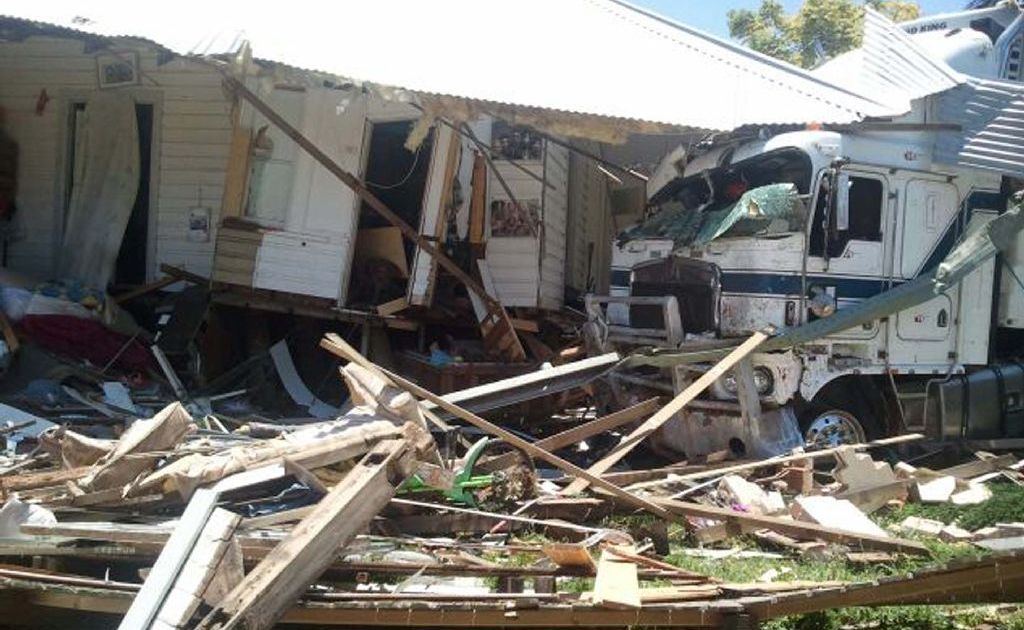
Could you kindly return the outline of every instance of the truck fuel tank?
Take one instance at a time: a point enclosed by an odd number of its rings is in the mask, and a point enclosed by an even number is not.
[[[938,439],[995,439],[1024,437],[1024,364],[1010,363],[991,366],[969,374],[955,375],[943,380],[929,382],[927,389],[925,424],[927,434]]]

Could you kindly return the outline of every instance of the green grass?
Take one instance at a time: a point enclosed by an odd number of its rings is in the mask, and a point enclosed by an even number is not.
[[[987,485],[993,493],[989,500],[977,505],[969,506],[958,506],[947,503],[939,504],[928,504],[908,503],[901,508],[880,513],[883,524],[900,522],[909,516],[914,516],[936,520],[949,524],[955,521],[958,526],[971,531],[1001,523],[1024,520],[1024,487],[1009,483],[991,483]]]

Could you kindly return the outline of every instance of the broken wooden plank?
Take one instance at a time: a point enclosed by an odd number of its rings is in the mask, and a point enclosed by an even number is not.
[[[273,550],[204,619],[198,627],[224,629],[241,626],[253,630],[271,628],[314,580],[330,566],[338,548],[348,544],[383,509],[412,468],[412,452],[406,440],[389,440],[379,444],[361,460]]]
[[[601,475],[618,462],[636,446],[670,420],[692,400],[725,374],[735,365],[754,351],[769,337],[768,333],[758,331],[714,366],[702,375],[644,423],[622,439],[613,451],[590,467],[587,471],[592,475]],[[591,483],[586,479],[577,479],[562,490],[562,494],[574,494],[582,491]]]
[[[1000,456],[972,461],[943,469],[937,472],[940,474],[952,476],[962,480],[966,480],[971,478],[990,473],[996,472],[1014,465],[1019,459],[1012,454],[1005,454]]]
[[[6,477],[0,477],[0,487],[3,491],[5,498],[7,493],[14,491],[20,491],[59,485],[63,485],[66,481],[76,481],[86,476],[93,470],[93,466],[84,466],[68,469],[63,469],[24,474]]]
[[[728,509],[655,497],[654,502],[678,514],[712,519],[734,524],[748,531],[759,529],[767,529],[797,538],[810,539],[817,539],[844,544],[868,550],[903,552],[913,554],[929,554],[925,545],[909,540],[854,534],[815,524],[774,517],[735,512]]]
[[[608,551],[603,551],[597,569],[592,599],[594,606],[619,609],[637,609],[641,607],[641,599],[637,565],[631,561],[622,558]],[[635,553],[635,549],[629,548],[626,552]]]
[[[167,276],[150,283],[144,284],[135,288],[119,294],[112,299],[118,304],[122,304],[141,296],[161,289],[180,281],[176,278],[171,276]]]
[[[185,627],[198,609],[203,600],[203,594],[212,580],[232,540],[233,533],[241,519],[238,515],[219,508],[215,508],[194,546],[157,615],[157,620],[175,628]]]
[[[589,382],[613,368],[621,359],[619,354],[613,352],[550,368],[539,369],[528,373],[457,391],[441,396],[447,402],[456,404],[468,411],[478,413],[564,391],[569,388]],[[438,406],[428,401],[420,404],[424,409],[436,410]]]
[[[666,519],[679,520],[669,511],[647,500],[629,492],[573,464],[554,455],[545,449],[539,448],[515,434],[457,406],[416,384],[377,366],[361,355],[338,335],[329,332],[321,342],[321,347],[340,357],[358,364],[371,371],[385,375],[390,382],[416,396],[432,402],[447,412],[485,431],[502,439],[511,445],[524,451],[532,456],[545,461],[568,474],[586,479],[591,483],[613,494],[624,502]]]
[[[581,568],[589,574],[595,574],[597,570],[597,565],[586,546],[578,543],[548,543],[543,545],[543,554],[560,567],[570,567]]]
[[[626,424],[637,421],[651,414],[658,408],[659,401],[656,397],[637,404],[540,440],[535,442],[534,446],[553,452],[571,445],[577,444],[590,437],[597,435]],[[496,470],[514,463],[518,455],[514,453],[505,453],[487,461],[487,470]],[[608,480],[614,482],[613,478]]]
[[[179,574],[210,516],[214,512],[221,493],[279,478],[285,474],[282,465],[259,468],[229,476],[208,488],[201,488],[193,494],[178,524],[171,533],[145,581],[119,625],[119,630],[135,630],[149,627],[154,620],[174,582]]]

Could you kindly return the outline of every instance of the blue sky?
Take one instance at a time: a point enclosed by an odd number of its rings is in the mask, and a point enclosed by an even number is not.
[[[742,8],[757,8],[760,4],[760,0],[631,0],[634,4],[647,8],[663,15],[697,28],[722,37],[728,37],[726,14],[728,10]],[[924,15],[942,13],[961,10],[968,0],[917,0]],[[782,0],[788,11],[796,10],[802,4],[801,0]]]

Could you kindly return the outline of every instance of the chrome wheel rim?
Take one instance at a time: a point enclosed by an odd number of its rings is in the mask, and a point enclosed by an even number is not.
[[[842,410],[829,410],[819,415],[812,421],[805,434],[805,441],[808,446],[819,448],[829,448],[849,444],[862,443],[866,441],[865,431],[854,415]]]

